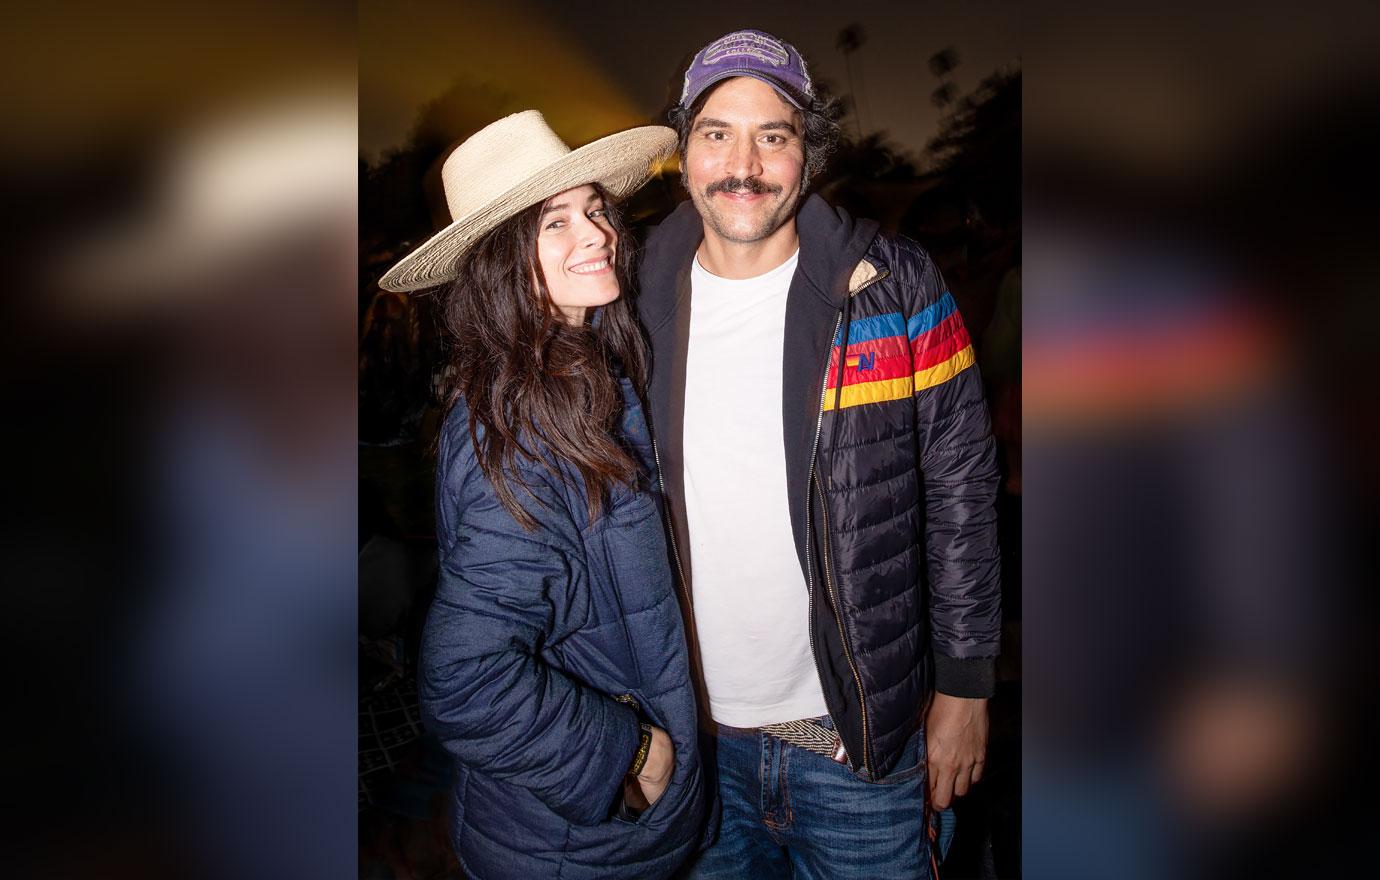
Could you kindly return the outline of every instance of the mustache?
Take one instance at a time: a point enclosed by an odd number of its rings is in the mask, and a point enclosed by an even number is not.
[[[780,194],[783,190],[782,186],[769,184],[756,177],[740,178],[730,176],[707,186],[705,190],[706,197],[718,192],[741,194]]]

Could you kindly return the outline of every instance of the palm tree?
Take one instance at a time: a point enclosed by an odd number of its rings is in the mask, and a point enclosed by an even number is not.
[[[930,72],[940,80],[940,86],[931,94],[931,103],[939,109],[943,109],[953,102],[957,96],[957,89],[950,77],[952,73],[961,62],[957,52],[951,45],[931,56],[929,60]]]
[[[861,117],[863,106],[859,96],[859,91],[855,84],[851,56],[866,43],[866,35],[860,24],[852,23],[841,30],[836,41],[836,49],[844,55],[854,109],[855,125],[859,139],[862,139],[862,121]]]

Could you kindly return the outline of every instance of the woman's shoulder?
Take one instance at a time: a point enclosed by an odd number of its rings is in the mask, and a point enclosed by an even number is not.
[[[484,443],[487,431],[482,421],[476,420],[471,431],[471,411],[463,397],[456,397],[441,425],[437,444],[438,468],[442,472],[458,469],[466,472],[479,469],[475,445]],[[524,476],[533,469],[523,456],[517,456],[513,464]],[[518,438],[527,448],[539,448],[537,444],[525,435]]]
[[[470,411],[463,398],[456,398],[442,424],[437,446],[437,496],[447,508],[457,506],[481,510],[498,509],[497,491],[480,466],[475,446],[476,440],[483,444],[487,429],[477,421],[472,434],[470,424]],[[555,510],[566,510],[568,505],[563,492],[550,472],[522,455],[516,455],[509,464],[518,479],[509,485],[528,511],[540,521],[550,518]],[[539,452],[541,447],[522,437],[525,444]]]
[[[445,480],[453,474],[462,477],[478,466],[474,445],[470,430],[470,411],[463,398],[457,398],[451,405],[441,425],[437,442],[437,477]],[[482,425],[476,425],[477,429],[482,433]]]

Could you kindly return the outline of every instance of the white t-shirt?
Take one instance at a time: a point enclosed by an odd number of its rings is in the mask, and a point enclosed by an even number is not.
[[[731,280],[711,275],[696,258],[691,274],[692,294],[685,391],[684,440],[684,482],[693,584],[693,606],[709,702],[714,721],[736,727],[750,727],[824,715],[827,710],[810,648],[807,585],[798,561],[788,505],[782,411],[784,325],[787,294],[798,260],[798,252],[779,267],[751,279]]]

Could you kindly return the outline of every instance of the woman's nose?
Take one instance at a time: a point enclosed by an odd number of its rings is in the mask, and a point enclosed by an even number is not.
[[[607,226],[588,217],[584,217],[579,223],[578,230],[579,242],[582,247],[596,247],[608,244],[613,239],[613,232]]]

